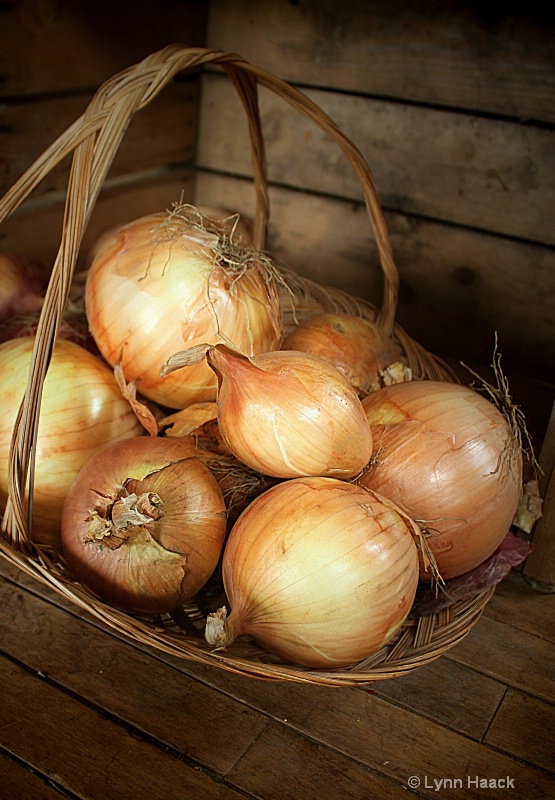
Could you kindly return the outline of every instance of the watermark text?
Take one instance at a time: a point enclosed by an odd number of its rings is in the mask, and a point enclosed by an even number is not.
[[[502,790],[515,788],[515,779],[509,776],[495,777],[487,777],[476,775],[469,775],[462,777],[453,778],[449,777],[433,778],[427,775],[413,775],[408,778],[407,785],[410,789],[424,788],[439,792],[456,789],[481,789]]]

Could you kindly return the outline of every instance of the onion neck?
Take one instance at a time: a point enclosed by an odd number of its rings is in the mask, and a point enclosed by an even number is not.
[[[267,375],[267,373],[254,364],[249,357],[229,346],[224,344],[218,344],[213,346],[207,351],[206,358],[209,365],[215,373],[217,377],[220,388],[225,377],[238,382],[245,377],[254,373]]]

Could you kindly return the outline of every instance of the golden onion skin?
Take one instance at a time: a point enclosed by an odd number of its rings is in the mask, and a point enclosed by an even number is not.
[[[204,361],[162,378],[159,371],[169,357],[179,351],[202,343],[215,344],[223,337],[248,355],[279,348],[283,337],[280,307],[276,286],[265,262],[253,251],[239,248],[237,252],[249,259],[246,266],[237,268],[215,253],[223,240],[218,233],[166,227],[168,215],[154,214],[138,219],[104,236],[96,248],[88,272],[85,293],[86,314],[93,337],[104,358],[114,367],[120,358],[127,381],[139,380],[139,390],[144,397],[171,409],[181,409],[193,403],[215,401],[217,381],[213,373]]]
[[[499,409],[484,396],[468,387],[453,383],[432,381],[413,381],[384,388],[362,400],[373,433],[375,459],[357,482],[390,498],[430,534],[427,539],[442,578],[446,580],[465,573],[479,565],[494,552],[509,530],[518,505],[522,489],[522,452],[508,421]],[[421,577],[428,580],[432,574],[421,567]]]
[[[389,336],[374,323],[361,317],[344,313],[327,313],[312,318],[298,325],[284,340],[282,349],[297,350],[317,356],[334,365],[347,379],[360,395],[365,395],[378,389],[382,386],[381,372],[391,364],[401,359],[400,349]]]
[[[60,536],[59,528],[64,500],[68,490],[79,471],[96,452],[112,442],[139,436],[145,431],[127,401],[123,398],[110,368],[97,357],[75,343],[62,339],[57,339],[43,389],[35,459],[35,471],[33,501],[33,539],[42,543],[57,543]],[[8,456],[16,418],[25,391],[35,337],[22,337],[0,344],[0,399],[2,410],[0,421],[0,505],[4,509],[8,494]]]
[[[333,366],[314,356],[296,351],[275,351],[247,358],[222,345],[210,349],[206,357],[218,376],[218,423],[223,439],[233,454],[241,461],[261,473],[279,478],[291,478],[303,476],[328,476],[346,479],[354,476],[364,468],[372,454],[372,437],[361,403],[355,390]]]
[[[254,500],[234,525],[225,548],[222,566],[224,585],[232,612],[221,627],[222,613],[215,615],[219,635],[214,636],[207,625],[207,640],[217,646],[227,646],[242,634],[249,634],[263,647],[288,662],[308,667],[333,669],[355,663],[369,656],[390,640],[405,620],[413,604],[418,581],[418,554],[412,535],[402,517],[393,509],[363,488],[334,479],[313,477],[288,480],[268,490]]]
[[[61,543],[66,562],[78,580],[94,594],[110,604],[128,611],[143,613],[168,613],[199,591],[215,570],[222,551],[226,530],[226,511],[221,489],[213,473],[199,457],[195,444],[188,437],[167,439],[147,436],[120,442],[101,451],[85,465],[70,488],[64,505],[61,529]],[[121,507],[123,497],[132,513],[141,508],[141,514],[132,518],[124,505],[123,524],[115,527],[116,509]],[[141,502],[129,503],[136,496]]]

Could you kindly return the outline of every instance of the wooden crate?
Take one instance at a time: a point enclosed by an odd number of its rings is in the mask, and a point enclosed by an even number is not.
[[[424,3],[316,0],[179,0],[81,3],[68,0],[11,0],[0,4],[0,193],[75,119],[103,80],[172,41],[231,50],[299,85],[333,115],[368,157],[386,213],[402,283],[398,321],[433,351],[487,370],[496,329],[514,396],[525,411],[548,472],[553,463],[553,439],[546,435],[553,398],[555,254],[550,212],[553,205],[555,60],[553,12],[535,11],[534,3]],[[554,664],[553,598],[530,591],[514,573],[500,586],[477,628],[447,656],[408,677],[369,688],[335,689],[258,682],[178,660],[124,640],[26,575],[0,560],[0,772],[6,797],[147,800],[157,796],[280,799],[407,798],[407,778],[420,775],[419,796],[482,798],[492,790],[436,791],[433,779],[512,776],[519,796],[551,798],[555,781],[552,741]],[[84,246],[110,225],[169,205],[181,195],[201,203],[228,203],[248,215],[253,206],[242,124],[235,100],[216,71],[176,81],[131,125],[96,209]],[[376,256],[355,183],[341,157],[317,132],[263,95],[263,116],[268,136],[272,208],[269,248],[299,271],[372,299],[379,293]],[[0,246],[27,251],[50,262],[58,245],[68,164],[63,163],[0,233]],[[539,533],[552,553],[554,501]],[[540,554],[532,572],[551,562]],[[553,495],[548,473],[542,485]]]

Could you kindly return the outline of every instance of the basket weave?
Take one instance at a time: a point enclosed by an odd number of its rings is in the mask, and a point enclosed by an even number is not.
[[[198,604],[181,610],[181,617],[146,619],[122,612],[104,604],[73,580],[56,549],[34,544],[26,495],[32,498],[33,477],[32,472],[42,389],[57,331],[65,311],[82,238],[107,173],[131,118],[157,95],[178,72],[219,64],[235,86],[247,116],[251,143],[256,211],[254,219],[254,246],[264,250],[269,211],[264,140],[258,106],[258,85],[273,91],[320,127],[343,150],[363,189],[370,223],[377,243],[384,290],[379,308],[334,289],[327,289],[292,273],[287,278],[300,300],[298,310],[346,310],[376,321],[401,344],[414,376],[422,379],[455,380],[445,365],[422,348],[395,323],[398,277],[389,237],[368,165],[358,150],[322,110],[292,86],[235,55],[221,51],[172,45],[118,74],[101,86],[83,115],[54,142],[0,201],[0,225],[64,157],[73,153],[62,235],[39,323],[27,389],[14,430],[9,465],[9,492],[0,541],[0,552],[5,559],[125,636],[176,656],[254,677],[332,685],[355,685],[403,675],[438,658],[465,637],[480,616],[492,594],[492,590],[428,616],[411,615],[392,640],[370,658],[350,668],[329,671],[309,669],[281,663],[251,641],[235,643],[227,652],[213,652],[203,638],[203,616]]]

